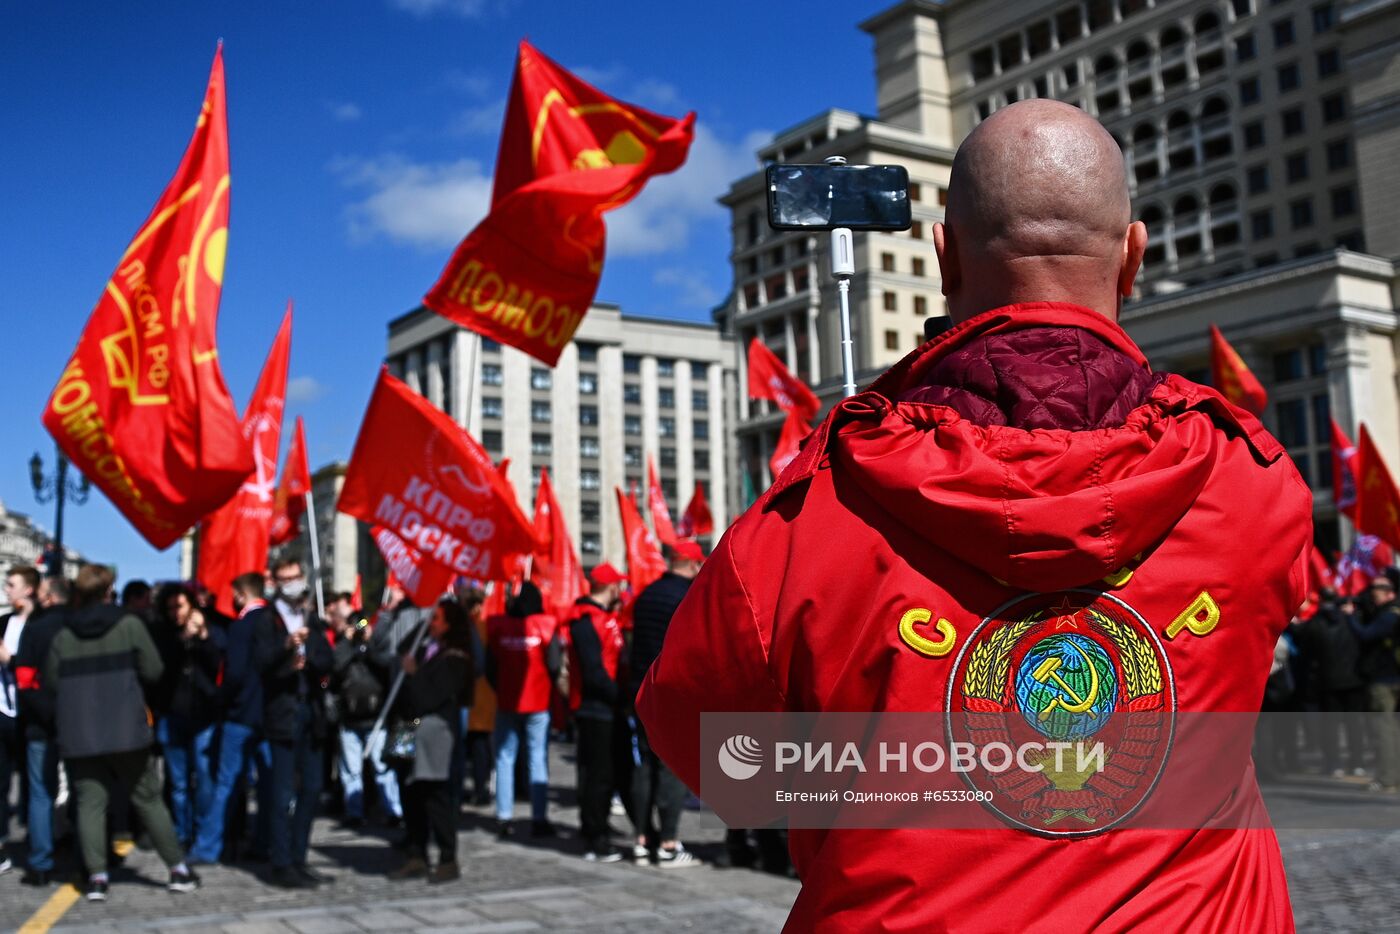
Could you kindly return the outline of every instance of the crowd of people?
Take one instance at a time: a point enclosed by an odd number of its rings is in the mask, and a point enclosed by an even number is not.
[[[0,618],[0,875],[16,869],[8,844],[12,823],[28,828],[23,885],[46,886],[56,883],[55,831],[74,827],[76,855],[89,900],[107,898],[110,862],[133,837],[147,841],[168,866],[171,891],[192,892],[201,883],[196,866],[218,863],[264,863],[267,883],[300,890],[333,881],[307,862],[312,825],[319,813],[338,811],[346,828],[390,830],[403,857],[391,877],[442,883],[458,878],[457,841],[462,807],[492,808],[500,837],[528,832],[515,823],[517,786],[528,801],[530,837],[557,836],[550,814],[548,743],[571,739],[576,745],[581,857],[598,862],[630,861],[667,868],[698,864],[680,840],[679,823],[689,793],[651,750],[631,708],[637,689],[660,648],[670,619],[704,560],[699,545],[683,541],[669,554],[669,570],[620,612],[625,578],[608,563],[591,569],[585,595],[564,613],[547,613],[539,588],[527,580],[507,589],[503,611],[488,615],[486,592],[464,582],[433,606],[417,607],[392,583],[372,617],[360,612],[349,592],[328,595],[323,619],[301,563],[287,559],[232,582],[232,617],[218,612],[216,596],[184,583],[127,582],[116,599],[110,569],[84,564],[72,582],[14,565],[4,579],[11,612]],[[611,819],[624,813],[632,830],[617,847]],[[731,834],[731,851],[742,860],[747,837]]]

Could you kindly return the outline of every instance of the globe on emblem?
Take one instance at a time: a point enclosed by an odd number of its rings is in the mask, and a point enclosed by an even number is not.
[[[1060,633],[1041,639],[1027,653],[1018,668],[1015,679],[1015,703],[1029,725],[1044,736],[1056,741],[1072,741],[1090,738],[1106,725],[1117,704],[1118,687],[1115,667],[1105,648],[1083,635]]]

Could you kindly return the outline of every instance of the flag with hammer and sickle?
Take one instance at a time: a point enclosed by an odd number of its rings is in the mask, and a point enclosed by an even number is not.
[[[651,176],[672,172],[684,162],[693,138],[694,113],[680,119],[662,116],[612,98],[574,76],[522,41],[501,140],[490,213],[459,246],[424,303],[439,314],[552,365],[575,333],[595,295],[604,259],[605,229],[602,214],[634,199]]]

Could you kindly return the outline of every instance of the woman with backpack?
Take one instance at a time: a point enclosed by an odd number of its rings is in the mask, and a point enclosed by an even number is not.
[[[344,821],[347,827],[357,828],[363,825],[365,814],[364,789],[364,764],[367,752],[386,819],[395,824],[402,820],[400,791],[396,775],[385,762],[379,750],[366,750],[366,742],[385,700],[390,672],[384,668],[380,656],[370,649],[371,624],[363,615],[356,613],[349,620],[344,632],[333,647],[332,686],[338,701],[340,739],[339,774],[344,800]]]

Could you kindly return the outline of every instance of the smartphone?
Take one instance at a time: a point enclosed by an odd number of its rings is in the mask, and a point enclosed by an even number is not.
[[[800,229],[830,230],[836,228],[871,230],[906,230],[911,224],[907,170],[901,165],[775,164],[766,169],[767,195],[770,227],[781,230]]]

